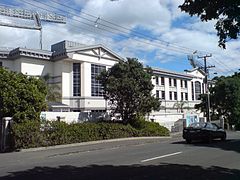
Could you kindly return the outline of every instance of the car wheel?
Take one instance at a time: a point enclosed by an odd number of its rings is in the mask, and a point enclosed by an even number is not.
[[[192,141],[191,139],[186,139],[186,141],[189,145]]]
[[[225,141],[226,139],[226,134],[224,134],[222,138],[221,136],[221,141]]]

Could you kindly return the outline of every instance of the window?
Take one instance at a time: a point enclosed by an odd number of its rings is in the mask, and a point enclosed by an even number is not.
[[[169,86],[172,86],[172,80],[173,79],[169,78]]]
[[[187,81],[185,79],[185,88],[187,88]]]
[[[99,80],[96,79],[97,75],[99,75],[101,71],[106,70],[106,68],[107,67],[98,65],[92,64],[91,65],[91,95],[94,96],[99,96],[99,97],[103,96],[103,88],[99,81]]]
[[[164,100],[165,98],[165,91],[161,91],[161,97],[163,98],[160,98]]]
[[[164,77],[161,77],[161,85],[164,85],[165,84],[164,79]]]
[[[177,85],[177,81],[178,80],[174,79],[174,87],[178,86]]]
[[[3,64],[0,60],[0,67],[4,66],[3,65]]]
[[[156,85],[159,85],[159,77],[157,76],[155,77],[156,81]]]
[[[180,81],[181,87],[183,87],[183,80]]]
[[[177,100],[177,92],[174,92],[174,100]]]
[[[183,102],[184,98],[184,94],[185,93],[181,92],[181,99]]]
[[[156,91],[156,97],[159,98],[160,97],[159,93],[160,94],[159,92],[161,91],[157,90]]]
[[[169,99],[172,100],[172,92],[170,90],[169,95]]]
[[[197,81],[195,83],[195,99],[198,100],[200,99],[201,89],[201,83]]]
[[[185,93],[185,100],[188,101],[188,93]]]
[[[192,99],[194,102],[194,87],[193,82],[191,82],[192,92]]]
[[[80,96],[80,85],[81,87],[80,82],[81,84],[80,79],[80,63],[73,63],[73,96]]]

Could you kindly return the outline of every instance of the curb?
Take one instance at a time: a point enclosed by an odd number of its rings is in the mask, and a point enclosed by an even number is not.
[[[74,147],[88,145],[92,145],[96,144],[112,142],[127,141],[133,140],[156,139],[169,139],[173,137],[171,136],[153,136],[151,137],[135,137],[125,138],[111,139],[95,141],[84,142],[71,144],[56,145],[54,146],[41,147],[25,149],[21,149],[17,152],[30,152],[41,151],[55,149],[65,148],[70,147]]]

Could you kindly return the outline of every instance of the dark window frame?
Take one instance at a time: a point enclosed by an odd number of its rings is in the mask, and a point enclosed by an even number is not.
[[[156,81],[156,85],[159,85],[159,77],[157,76],[155,76]]]
[[[73,96],[81,96],[81,63],[73,63]]]
[[[91,64],[91,96],[96,97],[102,97],[104,96],[103,87],[99,80],[97,80],[97,76],[104,70],[106,70],[106,66],[94,64]]]
[[[174,92],[174,100],[177,100],[177,92]]]
[[[173,79],[173,86],[176,87],[177,87],[177,79]]]
[[[160,98],[160,91],[158,90],[156,90],[156,97],[159,98]]]
[[[161,77],[161,85],[165,85],[165,81],[164,77]]]

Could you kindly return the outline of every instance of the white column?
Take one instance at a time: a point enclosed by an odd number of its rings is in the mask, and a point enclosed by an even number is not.
[[[188,99],[188,101],[192,101],[192,94],[191,81],[188,80],[187,83]]]
[[[177,101],[180,101],[181,99],[181,86],[180,81],[182,80],[178,79],[177,80],[177,89],[176,87],[177,91]]]
[[[81,65],[81,96],[88,97],[92,96],[91,95],[91,64],[86,62],[83,62]]]
[[[165,77],[164,76],[165,86],[164,84],[165,88],[165,94],[166,100],[169,100],[169,78]]]

